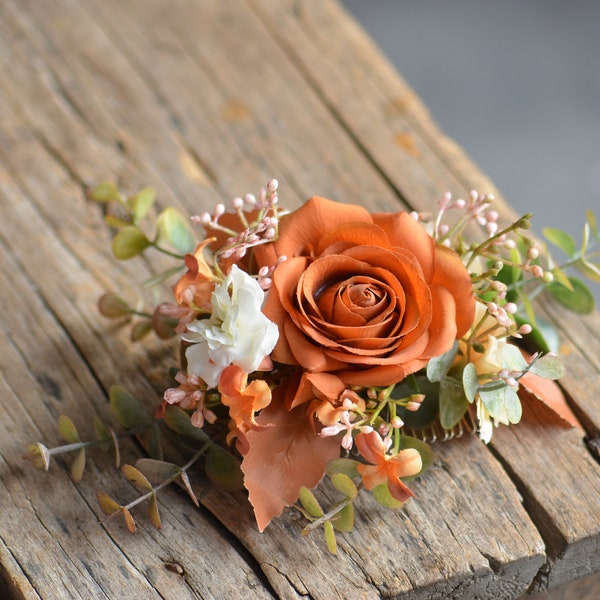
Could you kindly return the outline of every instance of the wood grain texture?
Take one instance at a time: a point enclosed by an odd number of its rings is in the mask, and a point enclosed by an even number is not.
[[[105,397],[111,384],[124,382],[153,412],[177,353],[152,341],[133,347],[126,332],[99,317],[94,304],[104,290],[125,290],[163,267],[164,260],[115,263],[100,208],[86,200],[88,186],[113,178],[130,191],[148,184],[158,190],[160,205],[175,204],[192,215],[259,187],[270,177],[278,177],[284,203],[292,208],[314,193],[380,210],[431,209],[442,191],[494,190],[492,184],[434,124],[421,102],[335,2],[250,0],[234,3],[206,0],[53,1],[7,0],[0,4],[0,75],[5,83],[0,101],[0,396],[4,418],[0,422],[0,557],[6,593],[17,598],[217,598],[224,597],[265,598],[516,598],[530,587],[558,583],[599,570],[599,470],[577,431],[545,426],[544,415],[532,407],[520,428],[498,431],[492,449],[472,437],[437,446],[434,467],[412,486],[418,497],[401,512],[384,511],[367,497],[360,500],[360,518],[355,531],[340,538],[340,556],[329,556],[318,536],[299,537],[300,524],[291,510],[259,535],[243,494],[225,494],[205,484],[201,471],[191,474],[203,507],[198,511],[177,488],[160,495],[163,530],[155,531],[140,510],[138,535],[131,537],[117,521],[99,524],[96,487],[125,500],[134,492],[111,466],[111,456],[89,453],[89,472],[77,486],[67,476],[68,459],[58,459],[50,475],[36,472],[19,459],[25,443],[38,440],[59,444],[54,422],[64,412],[89,436],[93,415],[111,421]],[[545,309],[564,331],[569,374],[564,383],[590,435],[599,428],[598,404],[597,314],[587,320],[565,317],[555,306]],[[142,453],[132,443],[122,450],[129,461]],[[166,569],[166,561],[182,566],[183,576]],[[177,459],[180,450],[169,446],[166,453]]]

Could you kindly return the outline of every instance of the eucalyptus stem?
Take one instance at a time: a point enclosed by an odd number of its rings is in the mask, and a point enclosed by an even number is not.
[[[311,522],[302,529],[301,535],[307,535],[312,531],[322,525],[327,521],[331,520],[347,506],[353,503],[354,497],[346,497],[332,506],[327,513]],[[362,482],[356,485],[358,492],[364,487]]]

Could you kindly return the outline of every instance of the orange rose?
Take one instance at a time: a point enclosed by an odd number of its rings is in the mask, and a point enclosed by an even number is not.
[[[258,265],[275,265],[278,257],[288,257],[275,269],[272,286],[262,312],[279,326],[280,337],[271,357],[277,362],[300,366],[309,372],[334,372],[346,385],[385,386],[394,384],[425,366],[429,359],[448,351],[456,338],[464,334],[472,324],[475,306],[470,277],[456,252],[437,244],[407,212],[371,214],[360,206],[337,203],[314,196],[298,210],[281,218],[279,238],[274,242],[255,249]]]

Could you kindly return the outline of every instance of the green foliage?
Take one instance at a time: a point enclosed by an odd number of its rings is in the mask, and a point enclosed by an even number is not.
[[[426,368],[426,375],[430,382],[441,382],[447,374],[451,367],[458,353],[458,343],[456,340],[451,349],[445,353],[437,357],[430,359]]]
[[[130,316],[133,311],[127,302],[114,293],[109,292],[102,295],[98,301],[98,307],[100,314],[108,318],[121,318]]]
[[[118,259],[125,260],[139,255],[152,244],[143,232],[137,226],[129,225],[122,228],[113,239],[112,248],[114,256]]]
[[[222,489],[229,491],[236,491],[243,488],[243,475],[240,466],[240,461],[232,454],[220,446],[214,444],[209,447],[206,457],[205,468],[206,473],[210,480]]]
[[[168,207],[158,215],[156,226],[157,230],[155,244],[170,244],[177,250],[183,254],[192,252],[194,250],[196,243],[195,237],[188,220],[174,207]]]
[[[306,512],[310,517],[323,517],[324,513],[319,503],[312,492],[307,488],[303,486],[300,490],[299,496],[299,500],[302,506]]]
[[[459,422],[465,413],[468,407],[468,402],[461,382],[449,377],[444,377],[440,383],[439,394],[439,417],[441,426],[445,429],[450,430]]]
[[[569,277],[570,289],[562,284],[558,282],[551,283],[547,288],[549,292],[561,305],[569,310],[578,314],[591,314],[594,309],[594,296],[583,282],[573,277]]]
[[[479,396],[490,416],[505,423],[517,423],[520,421],[522,414],[521,402],[515,389],[508,385],[492,382],[492,384],[484,385],[479,388]]]
[[[120,424],[129,429],[133,429],[141,426],[153,424],[153,420],[148,416],[134,397],[122,387],[114,385],[109,389],[109,402],[112,410]]]
[[[384,507],[387,508],[396,510],[402,508],[405,504],[392,496],[389,490],[388,486],[386,482],[380,484],[373,488],[372,492],[371,492],[376,501]]]

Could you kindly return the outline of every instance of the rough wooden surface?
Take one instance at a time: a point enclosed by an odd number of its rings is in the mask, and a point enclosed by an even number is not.
[[[413,484],[418,497],[399,513],[381,510],[367,497],[360,501],[361,517],[354,532],[340,539],[340,556],[330,557],[317,537],[299,538],[300,526],[291,511],[259,535],[243,495],[227,495],[203,484],[201,472],[194,476],[203,507],[198,511],[177,488],[160,495],[163,529],[156,532],[140,514],[138,535],[130,536],[118,522],[104,522],[95,500],[96,487],[125,499],[134,493],[103,454],[89,454],[89,470],[79,486],[70,481],[61,458],[49,474],[38,473],[20,459],[25,443],[40,440],[58,444],[55,417],[66,412],[89,435],[94,414],[110,420],[105,396],[110,385],[123,382],[152,409],[159,400],[173,356],[152,343],[132,347],[125,333],[99,317],[94,304],[102,291],[126,289],[149,276],[153,268],[143,262],[117,263],[110,257],[110,239],[98,207],[86,199],[87,186],[112,178],[131,191],[146,184],[158,189],[161,204],[176,204],[192,215],[262,185],[270,177],[278,177],[284,203],[292,208],[314,193],[379,209],[432,208],[441,192],[494,191],[491,183],[435,125],[416,96],[334,1],[109,0],[3,1],[0,5],[0,266],[0,508],[0,557],[5,596],[19,598],[270,598],[509,598],[600,571],[600,470],[578,431],[553,426],[544,411],[531,406],[519,428],[498,430],[490,449],[472,437],[436,447],[437,460],[428,474]],[[550,305],[544,308],[563,333],[568,374],[563,383],[590,438],[600,431],[598,314],[579,320]],[[133,444],[123,450],[133,460],[140,450]],[[168,561],[181,565],[183,575],[165,568]]]

